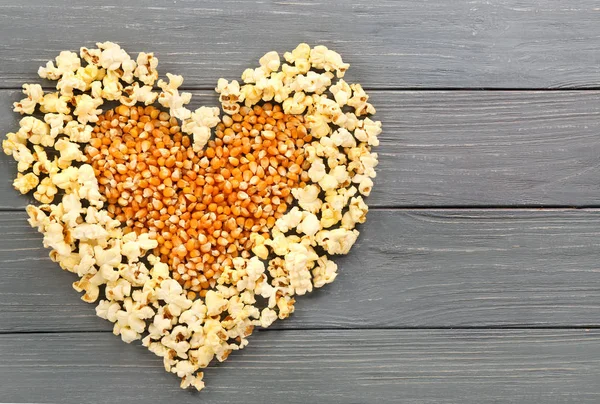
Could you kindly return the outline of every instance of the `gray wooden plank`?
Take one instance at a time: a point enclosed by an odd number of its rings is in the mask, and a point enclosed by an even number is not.
[[[600,399],[597,386],[600,381],[600,332],[596,330],[345,330],[341,331],[294,331],[260,332],[251,337],[250,345],[242,351],[233,353],[227,361],[205,371],[207,388],[199,393],[179,390],[176,377],[163,372],[161,360],[140,346],[128,346],[109,333],[0,335],[0,401],[38,403],[103,403],[107,402],[148,403],[176,402],[181,403],[256,403],[275,402],[298,403],[407,403],[416,404],[451,403],[480,404],[497,403],[597,403]]]
[[[599,325],[600,289],[598,255],[600,248],[600,210],[568,210],[377,210],[371,212],[357,244],[348,256],[336,258],[341,272],[334,283],[298,299],[296,311],[290,320],[274,324],[275,328],[298,329],[313,328],[369,328],[519,326],[535,327]],[[0,213],[0,274],[0,332],[111,330],[110,324],[95,317],[93,307],[78,300],[78,294],[70,288],[75,276],[63,271],[48,259],[39,237],[26,225],[24,213]]]
[[[378,108],[377,118],[382,120],[384,127],[378,152],[381,160],[375,186],[368,202],[373,206],[591,206],[600,202],[600,166],[596,158],[600,153],[600,91],[529,92],[525,91],[481,92],[477,91],[423,92],[371,91],[373,102]],[[29,200],[18,195],[11,186],[17,168],[12,160],[0,153],[0,208],[23,208]],[[17,91],[0,91],[0,127],[3,133],[18,129],[18,115],[11,113],[12,103],[21,97]],[[195,91],[193,106],[214,105],[217,101],[213,92]]]
[[[161,60],[162,70],[184,75],[188,86],[212,88],[219,77],[235,77],[269,50],[286,51],[301,42],[327,45],[339,51],[353,66],[349,77],[369,87],[387,88],[494,87],[498,88],[597,87],[599,82],[600,62],[597,1],[583,0],[566,3],[560,0],[536,0],[525,3],[519,0],[481,1],[464,0],[437,2],[409,0],[298,2],[265,1],[261,2],[178,0],[168,4],[157,0],[124,3],[117,0],[98,2],[61,0],[47,2],[36,0],[2,0],[0,12],[0,52],[3,62],[0,66],[0,85],[14,87],[33,79],[39,65],[66,49],[74,50],[105,40],[120,42],[130,52],[155,51]]]

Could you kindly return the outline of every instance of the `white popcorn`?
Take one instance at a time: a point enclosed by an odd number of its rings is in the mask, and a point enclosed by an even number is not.
[[[92,126],[82,124],[76,121],[69,121],[63,129],[63,133],[69,137],[72,142],[83,143],[87,143],[90,141],[92,132],[93,130]]]
[[[42,203],[47,204],[52,202],[57,192],[57,188],[54,185],[49,177],[45,177],[38,186],[37,189],[34,193],[34,198]]]
[[[280,58],[278,52],[272,51],[264,55],[259,61],[260,65],[267,73],[274,72],[278,70],[280,65]]]
[[[40,67],[38,71],[38,75],[42,78],[46,78],[52,80],[57,80],[66,73],[71,73],[76,71],[80,66],[80,62],[79,57],[75,53],[67,51],[62,51],[55,59],[57,64],[56,68],[53,62],[49,61],[46,65],[46,67]]]
[[[53,222],[48,225],[45,230],[43,242],[46,248],[51,248],[57,251],[58,254],[63,255],[67,255],[71,253],[72,247],[65,241],[64,234],[64,227],[59,223]]]
[[[64,190],[71,190],[77,185],[78,171],[78,167],[67,167],[67,168],[55,173],[50,176],[53,184],[57,187]]]
[[[79,292],[85,292],[81,299],[86,302],[91,303],[95,302],[99,296],[99,289],[98,285],[90,281],[93,275],[89,274],[83,277],[78,281],[74,282],[72,285],[75,290]]]
[[[63,138],[61,138],[56,142],[55,147],[60,153],[60,158],[59,156],[58,163],[59,167],[64,168],[68,167],[72,161],[85,161],[86,159],[78,144],[69,141]]]
[[[107,72],[103,69],[99,68],[95,65],[91,64],[84,67],[80,67],[77,69],[76,76],[82,80],[86,85],[86,91],[90,89],[92,83],[97,80],[102,80]]]
[[[74,72],[78,70],[81,65],[81,61],[76,53],[68,51],[63,51],[56,57],[57,67],[61,72]]]
[[[183,84],[183,77],[167,73],[167,77],[169,78],[169,84],[160,79],[158,82],[158,86],[163,90],[158,97],[158,102],[163,106],[170,109],[170,115],[178,119],[183,120],[188,119],[191,115],[191,111],[183,106],[190,102],[191,98],[191,93],[183,92],[180,95],[178,88]]]
[[[373,182],[371,178],[369,176],[365,175],[358,174],[353,177],[352,181],[359,184],[358,187],[359,192],[364,195],[367,196],[369,195],[371,191],[373,186]]]
[[[302,221],[303,215],[302,211],[295,207],[288,212],[276,220],[275,227],[284,233],[298,226],[298,224]]]
[[[339,183],[335,176],[330,174],[325,174],[318,182],[319,185],[323,191],[328,191],[337,188]]]
[[[291,90],[296,91],[301,91],[305,93],[312,93],[321,94],[328,89],[331,84],[331,73],[326,73],[320,74],[313,71],[309,71],[306,75],[298,75],[290,86]]]
[[[359,121],[359,126],[361,126],[366,134],[366,142],[371,146],[379,146],[379,141],[376,137],[382,132],[381,125],[381,121],[373,121],[367,117],[363,121]]]
[[[240,106],[238,101],[243,101],[241,96],[239,83],[235,80],[230,82],[222,78],[218,80],[217,86],[214,90],[220,95],[219,100],[222,104],[222,107],[225,113],[232,115],[239,112]]]
[[[182,132],[193,135],[193,147],[196,152],[201,151],[208,141],[211,135],[211,128],[217,126],[220,121],[219,116],[219,109],[217,108],[200,107],[193,112],[188,120],[184,121],[182,128]]]
[[[91,90],[91,95],[93,98],[111,100],[120,100],[123,90],[123,86],[120,80],[119,74],[114,71],[108,71],[101,81],[96,81],[92,82],[90,86]]]
[[[252,248],[252,252],[257,256],[262,259],[267,259],[269,252],[267,248],[264,244],[266,240],[262,235],[255,233],[251,233],[250,240],[253,244]]]
[[[97,315],[102,318],[108,320],[113,323],[117,321],[117,314],[121,308],[120,303],[108,300],[101,300],[95,310]]]
[[[123,63],[130,61],[130,56],[118,45],[114,43],[110,42],[105,42],[103,43],[97,43],[98,48],[102,51],[99,56],[97,63],[104,68],[110,71],[111,70],[115,71],[121,67]]]
[[[285,52],[284,57],[288,63],[294,63],[297,67],[301,66],[304,67],[302,73],[307,71],[310,67],[308,61],[310,57],[311,49],[309,45],[304,43],[300,43],[292,52]]]
[[[139,78],[144,84],[152,87],[158,78],[158,71],[156,70],[158,63],[158,59],[154,57],[153,53],[140,52],[137,58],[137,67],[134,72],[134,76]]]
[[[14,102],[14,111],[23,114],[32,114],[35,110],[36,105],[43,102],[44,94],[42,87],[38,84],[23,84],[23,93],[28,97],[18,102]]]
[[[317,46],[310,50],[310,62],[313,67],[317,69],[322,69],[326,71],[335,71],[338,78],[339,77],[343,77],[350,64],[343,63],[341,56],[338,53],[331,50],[324,46]]]
[[[68,194],[63,196],[62,203],[65,213],[62,215],[61,220],[67,227],[72,229],[78,225],[81,218],[81,214],[83,211],[81,202],[77,196],[73,194]],[[71,231],[71,237],[76,238],[73,233]]]
[[[341,210],[332,207],[330,203],[323,203],[321,210],[321,224],[322,228],[328,228],[333,226],[338,223],[342,219],[342,215]]]
[[[88,164],[84,164],[79,167],[78,175],[78,181],[80,185],[80,188],[78,192],[80,198],[88,200],[93,206],[102,207],[102,197],[99,191],[97,180],[95,176],[94,170],[92,166]]]
[[[369,96],[365,93],[360,84],[352,84],[350,86],[353,91],[353,96],[348,100],[347,104],[355,109],[355,114],[359,116],[363,115],[372,114],[376,112],[374,107],[368,102]]]
[[[311,134],[314,138],[318,139],[324,136],[328,136],[331,132],[331,128],[329,124],[331,122],[331,118],[319,113],[314,113],[306,116],[305,121],[305,126],[309,129]]]
[[[13,187],[23,194],[27,193],[34,189],[39,183],[39,178],[33,173],[28,173],[24,175],[19,173],[18,173],[16,178],[13,182]]]
[[[308,174],[309,176],[311,181],[317,183],[322,180],[324,176],[327,175],[326,171],[325,166],[322,159],[318,158],[316,158],[312,163],[310,169],[309,167]]]
[[[365,203],[361,196],[352,198],[349,206],[349,210],[343,215],[342,222],[342,227],[346,229],[350,230],[354,228],[356,223],[364,223],[366,220],[366,215],[368,211],[368,207]]]
[[[106,229],[102,226],[98,224],[82,223],[74,228],[72,231],[73,238],[83,241],[87,241],[99,239],[107,237],[109,235]],[[103,265],[112,261],[107,261],[107,262],[103,260],[97,265]],[[112,256],[116,259],[116,255]],[[119,260],[117,263],[121,261]]]
[[[317,261],[317,266],[312,270],[314,287],[319,288],[325,285],[334,281],[337,276],[337,264],[326,257],[328,256],[321,256]]]
[[[31,116],[22,118],[19,123],[20,127],[19,132],[27,134],[28,140],[33,144],[40,144],[47,147],[54,145],[54,137],[51,136],[50,131],[50,126],[42,121],[38,119]]]
[[[45,94],[43,98],[40,102],[40,111],[43,113],[56,113],[69,114],[71,110],[67,103],[71,101],[71,97],[62,95],[58,92]]]
[[[131,294],[131,284],[125,279],[120,278],[114,281],[107,282],[105,292],[106,297],[112,301],[116,300],[118,301],[122,301]]]
[[[348,230],[341,228],[330,230],[323,230],[316,234],[317,243],[325,249],[330,254],[347,254],[357,238],[359,233],[357,230]]]
[[[335,101],[337,102],[340,107],[347,105],[349,100],[352,96],[352,91],[350,86],[341,78],[336,84],[330,87],[330,91],[334,96]]]
[[[317,185],[312,184],[306,186],[303,188],[294,188],[291,192],[298,202],[299,206],[303,209],[314,214],[320,210],[322,203],[321,199],[319,199],[319,195],[321,191]]]
[[[352,134],[348,130],[344,128],[340,128],[331,134],[331,140],[335,146],[340,146],[345,148],[352,147],[356,147],[356,141]]]
[[[317,216],[312,213],[308,212],[304,212],[302,221],[297,227],[297,231],[305,234],[309,236],[313,236],[319,231],[321,227],[320,225],[320,221]]]
[[[56,138],[60,134],[64,133],[64,127],[65,121],[71,120],[70,116],[62,114],[55,114],[49,113],[44,115],[44,120],[50,127],[50,133],[49,133],[52,138]]]
[[[206,295],[205,299],[205,303],[207,308],[207,316],[215,316],[219,314],[228,307],[228,301],[224,298],[217,292],[213,290],[209,290]]]
[[[102,113],[102,110],[97,108],[104,103],[101,98],[93,98],[86,94],[84,94],[75,97],[75,101],[76,107],[73,113],[77,118],[80,123],[85,124],[89,122],[98,122],[98,115]]]
[[[155,102],[158,96],[158,93],[152,91],[152,87],[147,85],[142,87],[136,82],[129,86],[123,89],[123,93],[127,94],[120,97],[120,102],[125,105],[129,106],[133,106],[137,103],[142,103],[146,105],[150,105]]]

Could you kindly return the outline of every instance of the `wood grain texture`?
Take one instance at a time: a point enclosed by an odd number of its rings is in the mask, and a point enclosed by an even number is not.
[[[36,403],[98,403],[102,402],[145,403],[263,403],[267,402],[304,403],[316,397],[319,403],[417,403],[421,404],[458,403],[472,404],[505,403],[597,403],[600,399],[597,386],[600,381],[600,332],[596,330],[345,330],[341,331],[288,331],[260,332],[252,336],[248,348],[231,355],[228,361],[205,370],[207,389],[199,393],[179,390],[177,379],[162,369],[162,361],[140,346],[128,346],[110,333],[0,335],[0,401]]]
[[[533,210],[378,210],[371,212],[357,244],[348,256],[337,258],[341,273],[333,284],[298,299],[296,312],[290,320],[274,324],[275,328],[299,329],[308,328],[356,328],[532,326],[536,327],[597,325],[600,308],[600,270],[597,263],[600,249],[600,212],[596,210],[537,211]],[[95,316],[93,306],[83,303],[70,285],[75,279],[74,275],[64,272],[47,258],[47,251],[42,248],[40,238],[25,222],[25,213],[0,213],[0,226],[5,230],[0,237],[0,269],[3,280],[0,284],[0,332],[45,331],[109,331],[111,325]]]
[[[117,41],[130,52],[153,51],[159,56],[162,71],[185,75],[186,86],[212,88],[219,77],[237,78],[245,68],[253,64],[266,52],[292,50],[298,43],[325,44],[340,52],[352,66],[349,77],[369,87],[386,88],[494,87],[499,88],[597,87],[600,81],[600,62],[597,1],[583,0],[565,3],[561,0],[536,0],[525,3],[519,0],[484,1],[461,0],[440,2],[416,0],[398,1],[394,0],[303,2],[216,0],[201,1],[191,0],[128,2],[109,0],[100,4],[89,2],[22,0],[2,0],[0,12],[0,52],[3,62],[0,66],[0,85],[14,87],[33,80],[38,67],[65,49],[77,50],[82,46],[92,46],[96,41]]]
[[[526,91],[486,92],[471,91],[423,92],[372,91],[372,101],[378,108],[377,118],[384,124],[380,147],[376,148],[381,160],[373,192],[369,199],[370,206],[400,207],[491,206],[597,206],[600,199],[600,167],[597,157],[600,153],[600,92],[590,91],[530,92]],[[30,200],[14,191],[11,184],[16,172],[16,163],[0,152],[0,208],[23,208]],[[22,98],[18,91],[0,91],[0,127],[4,133],[18,129],[19,115],[11,112],[13,102]],[[216,105],[217,99],[213,92],[194,91],[193,106]]]

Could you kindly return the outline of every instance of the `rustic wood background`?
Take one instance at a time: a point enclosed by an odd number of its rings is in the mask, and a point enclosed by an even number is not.
[[[299,300],[294,318],[254,335],[248,348],[206,371],[207,389],[200,394],[179,390],[176,377],[163,372],[161,360],[138,345],[124,345],[69,286],[74,279],[50,261],[37,233],[27,225],[24,207],[29,201],[11,189],[16,165],[2,154],[0,163],[0,403],[272,403],[600,403],[600,185],[600,2],[593,0],[453,0],[439,1],[407,0],[266,1],[208,0],[134,1],[0,0],[0,128],[4,133],[15,129],[18,117],[10,111],[23,82],[37,82],[36,69],[59,52],[107,40],[118,42],[130,52],[153,51],[159,56],[161,72],[184,74],[186,88],[194,91],[196,105],[217,103],[212,89],[219,77],[235,78],[268,50],[288,51],[300,42],[329,45],[353,65],[347,77],[368,89],[384,124],[376,189],[368,200],[373,209],[355,250],[339,261],[342,272],[335,283]]]

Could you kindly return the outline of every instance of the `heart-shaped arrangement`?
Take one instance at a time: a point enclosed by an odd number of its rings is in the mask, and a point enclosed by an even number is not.
[[[338,267],[327,255],[348,253],[357,238],[356,224],[365,222],[368,209],[361,195],[370,194],[378,156],[370,148],[377,145],[382,124],[365,117],[375,112],[361,86],[341,79],[348,68],[339,55],[323,46],[302,45],[284,54],[285,64],[276,52],[266,53],[257,69],[247,69],[242,76],[243,85],[220,78],[216,89],[225,115],[219,119],[220,108],[201,107],[192,112],[186,108],[192,94],[178,91],[184,78],[167,73],[168,81],[158,80],[157,60],[152,53],[140,53],[135,61],[115,43],[104,42],[95,49],[80,48],[80,55],[65,51],[38,71],[40,77],[57,81],[56,92],[45,93],[39,84],[22,85],[27,98],[15,103],[15,111],[28,115],[20,120],[20,129],[3,140],[3,151],[17,160],[19,172],[13,186],[23,194],[32,192],[41,205],[28,205],[29,223],[44,235],[43,241],[54,261],[81,278],[72,285],[87,303],[99,301],[95,313],[114,323],[114,333],[127,342],[142,339],[142,344],[164,360],[165,368],[182,378],[181,387],[204,388],[202,371],[215,357],[223,362],[233,350],[244,348],[255,326],[269,327],[276,319],[286,319],[294,310],[295,298],[335,280]],[[115,101],[114,108],[104,112],[99,108],[106,101]],[[152,106],[157,101],[166,111]],[[156,82],[161,91],[153,91]]]

